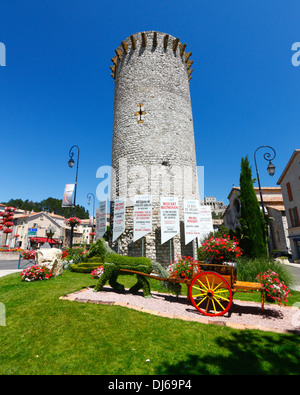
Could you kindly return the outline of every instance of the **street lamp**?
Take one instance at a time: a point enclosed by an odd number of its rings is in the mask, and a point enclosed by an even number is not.
[[[51,241],[51,242],[50,245],[52,249],[52,239],[55,233],[56,229],[54,226],[50,225],[46,231],[47,240],[47,242],[49,237]]]
[[[276,152],[272,147],[268,146],[261,146],[257,148],[254,153],[254,158],[256,170],[257,178],[258,182],[259,190],[261,201],[262,210],[265,217],[265,210],[264,205],[261,188],[259,176],[256,159],[256,153],[259,149],[263,148],[267,148],[273,151],[273,153],[268,151],[263,155],[264,159],[270,162],[267,168],[269,175],[274,176],[275,172],[275,167],[273,163],[271,162],[276,156]]]
[[[73,145],[75,146],[72,146],[69,152],[69,159],[68,164],[71,169],[74,166],[75,162],[73,158],[74,155],[73,148],[77,148],[77,159],[76,174],[75,183],[74,194],[73,213],[73,218],[75,215],[75,209],[76,199],[77,185],[78,171],[79,159],[79,155],[80,151],[78,146],[77,145]],[[70,248],[72,248],[73,240],[73,235],[74,225],[71,225],[70,245]]]

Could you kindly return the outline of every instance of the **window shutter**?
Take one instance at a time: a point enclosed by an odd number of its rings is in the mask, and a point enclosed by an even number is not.
[[[289,181],[286,185],[287,190],[289,199],[289,201],[292,201],[293,200],[293,196],[291,186]]]
[[[299,216],[297,207],[295,207],[294,210],[295,210],[296,220],[297,224],[296,222],[295,226],[300,226]]]
[[[289,209],[289,213],[291,222],[291,227],[294,227],[294,223],[292,209]]]

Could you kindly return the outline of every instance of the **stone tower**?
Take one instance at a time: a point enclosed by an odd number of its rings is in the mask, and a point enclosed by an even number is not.
[[[126,230],[119,239],[118,248],[115,241],[111,246],[122,254],[132,256],[145,256],[166,264],[178,254],[192,256],[195,252],[196,244],[192,242],[186,245],[184,241],[183,212],[183,199],[199,199],[193,123],[189,84],[192,72],[190,54],[185,51],[187,44],[182,44],[179,39],[160,32],[149,31],[134,34],[123,41],[115,51],[116,56],[111,59],[113,64],[111,68],[115,84],[113,131],[112,166],[116,175],[112,177],[111,202],[111,230],[113,226],[114,208],[114,199],[126,197]],[[180,216],[180,233],[169,242],[161,244],[160,225],[160,196],[177,196],[179,200]],[[142,240],[133,241],[133,195],[152,195],[153,210],[152,215],[153,230]]]

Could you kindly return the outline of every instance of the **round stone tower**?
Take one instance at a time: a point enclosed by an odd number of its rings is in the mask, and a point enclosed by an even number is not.
[[[117,241],[110,243],[121,254],[133,256],[145,256],[166,264],[177,255],[195,255],[196,244],[191,242],[185,246],[183,219],[183,199],[199,199],[193,123],[189,84],[192,72],[190,54],[185,51],[186,44],[182,44],[179,39],[160,32],[149,31],[134,34],[123,41],[115,51],[116,56],[112,58],[111,74],[115,81],[112,160],[113,174],[111,188],[111,229],[113,228],[114,208],[114,199],[126,198],[126,229]],[[180,215],[180,233],[171,240],[161,245],[160,200],[162,196],[178,196]],[[135,195],[152,195],[152,231],[143,238],[133,242],[133,199]]]

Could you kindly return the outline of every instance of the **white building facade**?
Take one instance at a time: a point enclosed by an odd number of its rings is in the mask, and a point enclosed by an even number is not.
[[[282,194],[287,217],[288,233],[293,260],[300,262],[300,149],[295,149],[291,157],[279,179],[277,184],[281,186]]]

